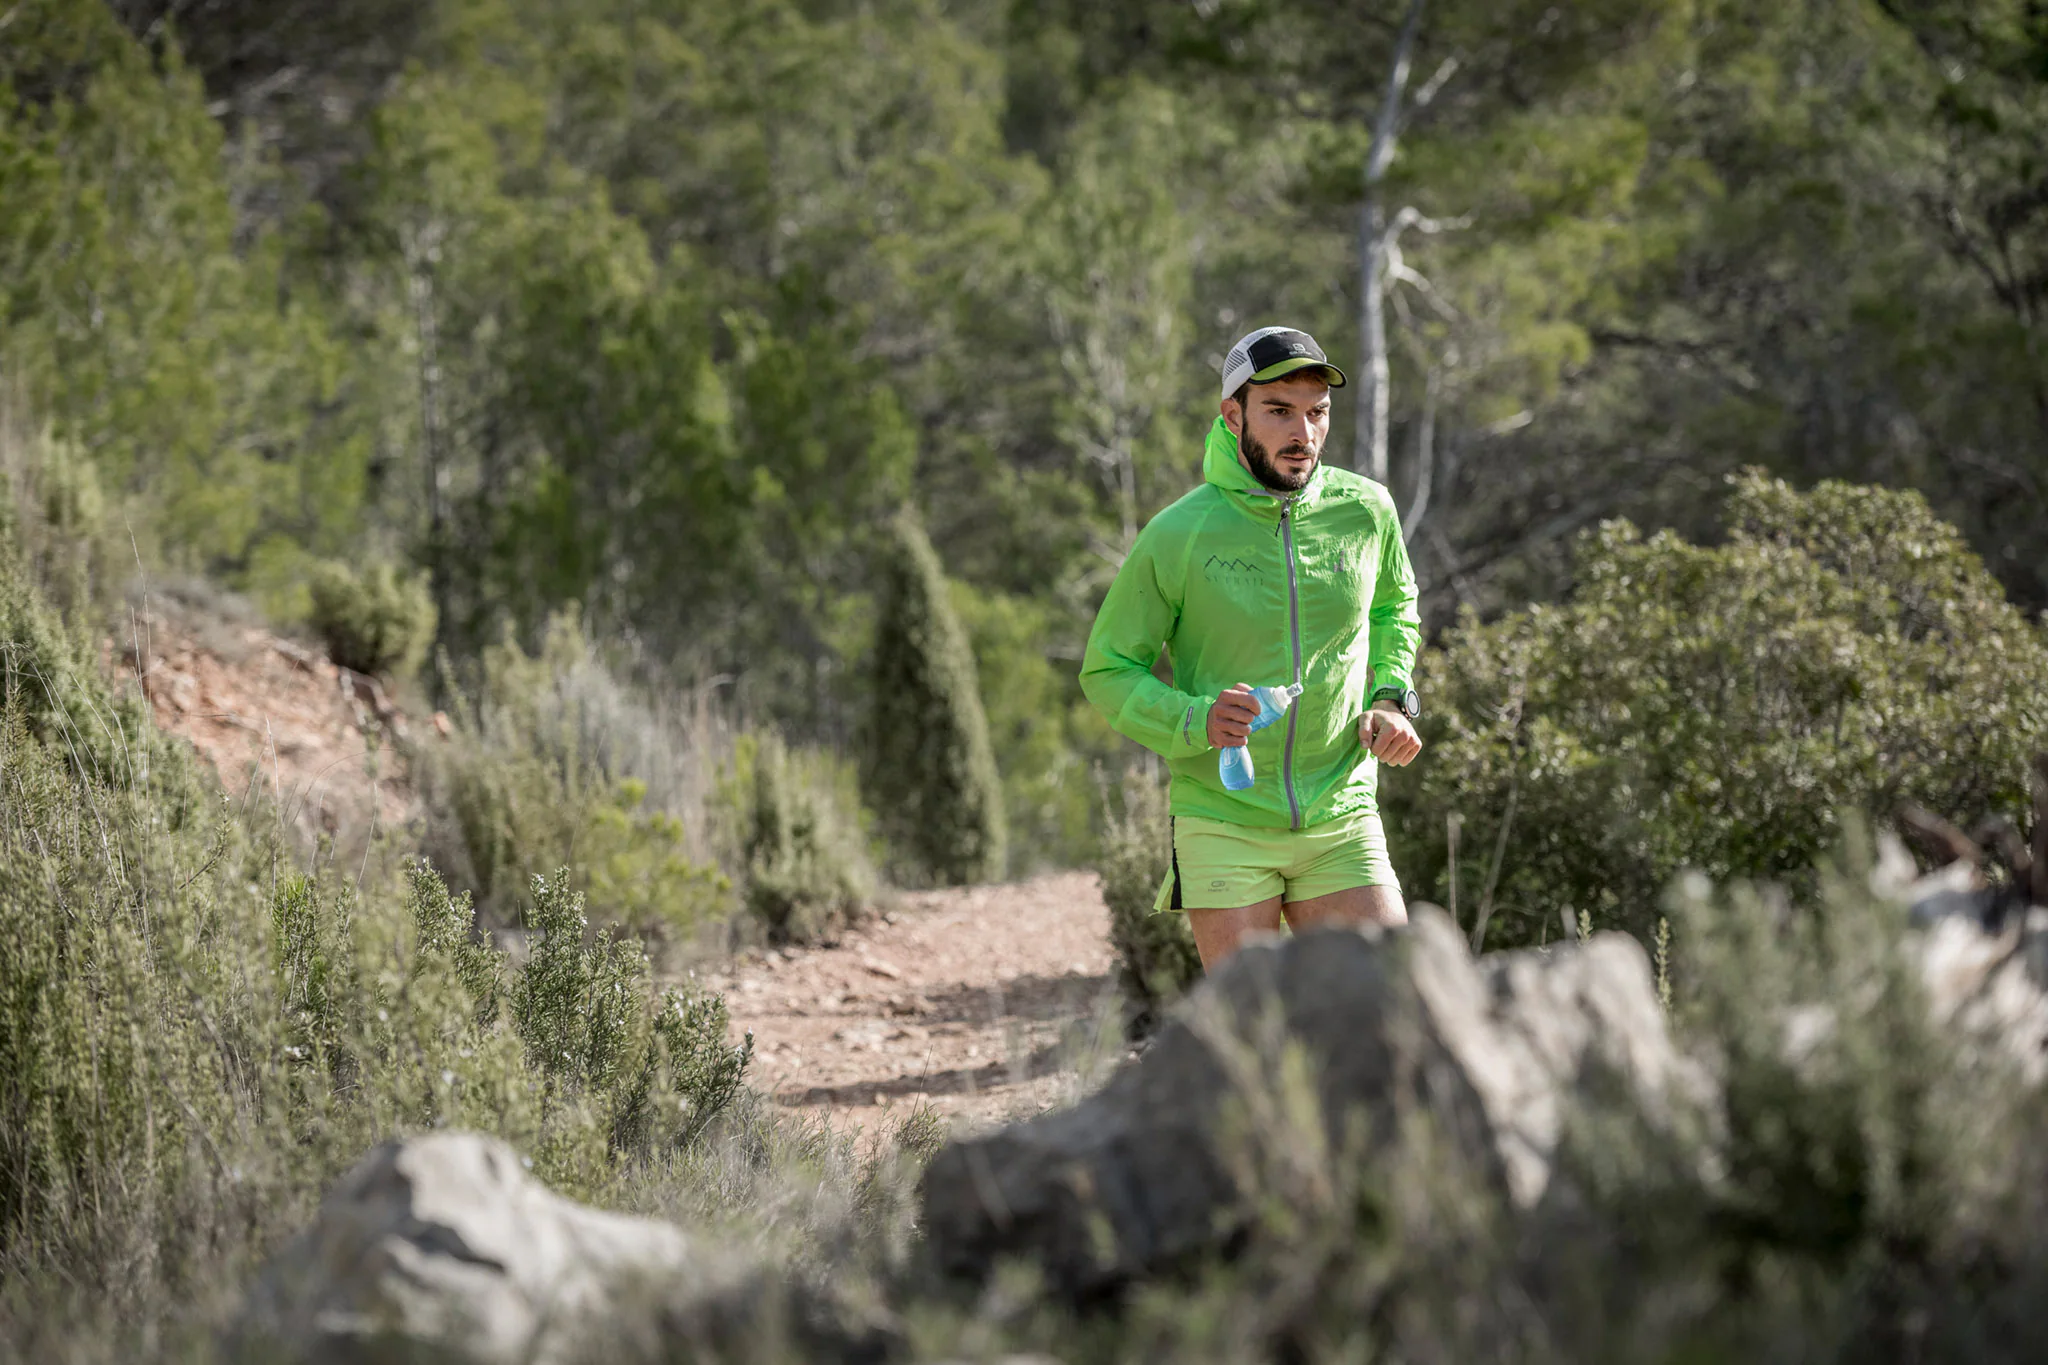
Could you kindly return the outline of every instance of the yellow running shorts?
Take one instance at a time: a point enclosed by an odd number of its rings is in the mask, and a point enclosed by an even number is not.
[[[1155,903],[1155,912],[1183,909],[1222,909],[1246,907],[1278,896],[1289,904],[1357,887],[1379,885],[1400,887],[1388,856],[1382,822],[1376,812],[1332,821],[1300,830],[1256,828],[1194,817],[1176,817],[1173,823],[1174,866]]]

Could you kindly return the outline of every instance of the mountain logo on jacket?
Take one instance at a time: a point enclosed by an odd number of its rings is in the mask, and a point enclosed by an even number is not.
[[[1265,572],[1264,566],[1255,561],[1212,554],[1203,566],[1204,576],[1213,582],[1242,581],[1249,579],[1263,580]]]

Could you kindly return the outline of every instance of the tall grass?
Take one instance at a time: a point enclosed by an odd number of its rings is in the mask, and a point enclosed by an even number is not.
[[[775,736],[738,727],[704,692],[653,698],[620,682],[569,614],[551,621],[536,652],[529,654],[510,638],[484,653],[475,686],[457,700],[453,739],[423,738],[409,753],[427,814],[423,851],[473,894],[487,920],[516,924],[527,878],[560,864],[572,865],[594,916],[625,926],[655,944],[686,942],[746,911],[758,931],[779,939],[816,937],[861,909],[876,885],[856,785],[844,765],[821,753],[788,750]]]
[[[502,1134],[530,1155],[546,1180],[598,1199],[636,1168],[691,1147],[736,1100],[751,1049],[729,1044],[723,1002],[685,989],[657,992],[638,940],[588,932],[582,899],[565,871],[530,881],[526,901],[534,948],[519,965],[476,935],[471,908],[426,864],[386,847],[351,876],[304,873],[263,811],[233,812],[211,800],[191,752],[157,733],[137,696],[108,686],[88,651],[9,565],[0,564],[0,942],[0,1276],[11,1299],[40,1306],[1,1333],[18,1350],[62,1302],[97,1304],[139,1342],[215,1295],[310,1214],[318,1192],[382,1136],[447,1124]]]

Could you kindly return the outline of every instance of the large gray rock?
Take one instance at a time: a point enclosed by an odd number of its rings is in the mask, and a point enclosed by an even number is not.
[[[1247,947],[1194,993],[1148,1051],[1078,1106],[945,1148],[925,1172],[922,1209],[930,1248],[944,1271],[978,1277],[1005,1256],[1030,1256],[1068,1295],[1087,1296],[1230,1243],[1247,1225],[1244,1144],[1248,1132],[1271,1133],[1299,1108],[1279,1080],[1291,1044],[1306,1058],[1327,1151],[1372,1157],[1423,1118],[1428,1140],[1512,1206],[1531,1207],[1544,1197],[1563,1120],[1575,1088],[1597,1078],[1622,1085],[1652,1122],[1692,1110],[1711,1094],[1703,1075],[1673,1049],[1643,950],[1626,935],[1602,935],[1582,944],[1473,961],[1453,922],[1434,907],[1419,907],[1407,932],[1323,930]]]
[[[557,1195],[529,1177],[516,1153],[499,1140],[463,1133],[440,1133],[376,1147],[329,1193],[315,1222],[283,1249],[252,1286],[230,1342],[242,1358],[329,1363],[401,1359],[487,1365],[564,1360],[593,1332],[645,1336],[659,1331],[658,1321],[678,1282],[688,1282],[695,1293],[711,1292],[701,1260],[680,1230],[659,1222],[593,1210]],[[646,1319],[642,1331],[622,1319],[632,1314]]]
[[[1914,953],[1933,1018],[1956,1029],[1965,1041],[1997,1050],[2014,1062],[2024,1080],[2038,1085],[2048,1074],[2048,908],[2032,907],[2007,914],[2000,928],[1988,930],[1966,916],[1946,916],[1931,922],[1925,930],[1908,938],[1908,951]]]

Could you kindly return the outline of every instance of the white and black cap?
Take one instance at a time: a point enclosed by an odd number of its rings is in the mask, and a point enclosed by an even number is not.
[[[1226,357],[1222,373],[1222,396],[1229,399],[1246,383],[1268,383],[1305,368],[1319,367],[1331,388],[1344,387],[1348,381],[1342,370],[1330,363],[1314,339],[1306,332],[1282,326],[1269,326],[1251,332],[1236,343]]]

